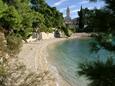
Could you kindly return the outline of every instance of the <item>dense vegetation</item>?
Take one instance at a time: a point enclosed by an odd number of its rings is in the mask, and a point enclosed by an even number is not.
[[[115,44],[113,42],[115,34],[115,0],[103,0],[107,3],[106,4],[105,8],[99,9],[90,10],[88,9],[82,9],[84,17],[83,22],[84,20],[84,25],[87,25],[87,27],[84,27],[84,31],[87,32],[94,32],[97,34],[93,34],[92,37],[94,37],[96,41],[96,42],[91,45],[93,45],[93,49],[97,51],[97,53],[100,48],[103,48],[111,52],[115,52]],[[115,69],[114,71],[115,67],[115,64],[114,59],[110,58],[108,58],[106,62],[98,60],[97,61],[81,63],[79,66],[80,70],[78,72],[80,76],[83,75],[84,75],[92,82],[88,85],[91,86],[115,86],[115,75],[114,77]],[[97,1],[95,0],[89,0],[92,1]]]
[[[81,9],[78,13],[80,18],[79,22],[83,22],[83,25],[87,25],[87,29],[85,26],[84,29],[84,31],[91,32],[103,32],[107,33],[109,30],[109,33],[115,33],[115,29],[114,31],[115,25],[115,1],[113,0],[104,0],[106,4],[105,7],[104,7],[100,9],[96,9],[96,8],[92,10],[87,9],[89,8]],[[80,28],[82,26],[83,27],[82,25],[79,25]],[[95,0],[90,0],[93,1],[97,1]],[[81,20],[81,16],[83,17]],[[90,29],[89,31],[87,30]]]
[[[47,32],[52,32],[52,28],[54,28],[61,29],[61,28],[63,25],[63,17],[61,13],[54,8],[49,6],[44,0],[0,0],[0,86],[43,86],[45,79],[50,80],[52,79],[50,78],[46,78],[46,77],[49,73],[46,71],[43,72],[39,74],[33,73],[27,73],[27,71],[24,65],[18,61],[18,59],[16,56],[17,53],[19,53],[20,48],[22,44],[22,40],[25,40],[31,36],[34,31],[38,32],[42,31]]]
[[[113,1],[109,0],[105,0],[106,4],[106,6],[104,8],[98,9],[95,8],[94,10],[89,10],[88,8],[82,9],[78,12],[79,14],[79,31],[86,32],[92,32],[98,34],[96,35],[95,36],[95,37],[99,44],[105,48],[106,49],[110,49],[108,50],[114,51],[115,44],[114,46],[112,43],[112,41],[115,35],[115,28],[114,30],[115,26],[115,5],[112,4],[115,4],[115,2],[112,0]],[[92,36],[94,36],[93,34]],[[98,39],[99,37],[99,41]],[[109,45],[111,46],[108,46]]]
[[[62,15],[63,14],[58,11],[57,11],[55,7],[51,7],[43,0],[1,0],[0,3],[0,26],[4,33],[7,40],[8,45],[12,45],[8,47],[11,49],[15,49],[13,48],[20,46],[21,42],[20,40],[25,40],[31,36],[33,31],[40,32],[42,31],[47,32],[51,32],[53,31],[52,27],[53,28],[61,29],[63,32],[64,22],[63,22],[64,20]],[[16,43],[17,42],[18,45],[16,46],[14,46]],[[15,44],[12,43],[15,41],[16,41]]]
[[[79,12],[78,11],[79,19],[79,30],[80,28],[79,32],[82,32],[84,29],[84,12],[82,6],[81,7],[81,8]]]

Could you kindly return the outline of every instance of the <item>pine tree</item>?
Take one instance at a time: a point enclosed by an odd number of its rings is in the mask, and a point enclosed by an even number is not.
[[[84,15],[83,10],[81,5],[81,8],[79,12],[78,11],[79,17],[79,27],[80,31],[83,31],[84,27]]]

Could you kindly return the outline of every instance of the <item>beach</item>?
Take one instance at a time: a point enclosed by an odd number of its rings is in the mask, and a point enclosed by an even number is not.
[[[71,39],[78,38],[78,39],[85,36],[84,34],[80,35],[82,34],[75,34],[71,37],[67,38],[57,38],[51,39],[41,40],[33,41],[35,42],[24,43],[22,48],[18,56],[20,61],[24,63],[24,64],[27,68],[29,71],[33,72],[33,71],[38,73],[46,71],[49,71],[50,72],[52,77],[55,78],[55,82],[53,81],[55,84],[49,85],[47,86],[72,86],[66,82],[59,74],[57,68],[50,64],[47,59],[48,55],[47,46],[53,44],[57,43],[58,42]]]
[[[47,50],[47,46],[52,44],[54,43],[58,43],[56,42],[67,40],[66,38],[53,38],[55,39],[51,39],[36,41],[34,42],[24,43],[22,48],[21,51],[18,56],[20,60],[20,61],[24,63],[25,66],[26,64],[27,69],[32,72],[32,71],[37,72],[49,71],[51,74],[51,76],[55,78],[55,82],[51,85],[47,85],[50,86],[71,86],[64,80],[63,79],[59,74],[57,69],[52,65],[51,66],[47,60],[48,53]]]

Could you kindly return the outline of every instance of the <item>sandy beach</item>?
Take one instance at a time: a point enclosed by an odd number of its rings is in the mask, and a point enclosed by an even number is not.
[[[29,71],[33,71],[37,72],[48,71],[46,70],[50,71],[50,72],[55,79],[56,81],[56,83],[55,81],[56,85],[51,85],[54,86],[72,86],[70,85],[64,80],[63,79],[59,74],[57,69],[47,61],[48,52],[47,51],[47,46],[58,42],[70,39],[76,38],[80,38],[86,36],[83,34],[78,33],[80,34],[74,34],[72,37],[68,38],[56,38],[52,39],[40,40],[34,42],[24,43],[22,48],[21,51],[18,56],[21,62],[23,62],[26,66]]]
[[[50,39],[37,41],[28,43],[24,43],[22,48],[21,51],[18,56],[21,62],[23,62],[26,66],[28,70],[32,72],[32,71],[39,72],[44,71],[48,71],[46,70],[50,71],[50,72],[55,79],[56,83],[55,81],[56,85],[51,85],[54,86],[71,86],[64,80],[63,79],[59,74],[57,70],[54,66],[49,64],[47,60],[48,53],[47,52],[47,46],[54,43],[58,43],[56,42],[67,40],[67,38],[53,38],[55,39]]]

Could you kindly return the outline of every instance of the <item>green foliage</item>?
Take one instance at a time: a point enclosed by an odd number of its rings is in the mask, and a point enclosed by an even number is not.
[[[94,12],[96,13],[92,16],[91,17],[92,19],[89,24],[88,23],[89,28],[93,28],[94,30],[92,31],[99,32],[109,32],[107,31],[112,32],[114,29],[114,20],[112,19],[115,19],[114,16],[107,11],[103,10],[95,10]],[[104,21],[104,22],[103,23],[103,21]]]
[[[112,40],[113,38],[112,34],[114,34],[115,30],[114,31],[115,25],[115,0],[104,0],[106,3],[107,8],[103,9],[95,9],[91,11],[87,11],[86,15],[87,14],[89,15],[87,20],[88,29],[93,29],[92,31],[96,32],[100,32],[96,34],[99,34],[95,36],[96,40],[97,41],[92,44],[93,48],[92,50],[96,50],[97,51],[102,47],[110,51],[115,51],[115,45],[112,44]],[[80,76],[83,75],[87,77],[91,82],[89,85],[90,86],[115,86],[115,64],[112,58],[108,58],[105,62],[100,60],[96,61],[82,63],[79,65],[80,71],[79,69],[78,73]],[[96,0],[89,0],[92,1],[98,1]],[[100,33],[101,32],[103,33]]]
[[[61,13],[54,8],[51,7],[46,4],[44,0],[36,0],[38,2],[31,2],[33,4],[35,4],[35,8],[34,8],[30,5],[30,1],[31,0],[0,0],[0,28],[4,29],[3,30],[3,33],[5,33],[6,41],[7,41],[7,45],[5,45],[7,49],[6,49],[8,54],[13,56],[14,55],[18,53],[21,47],[22,43],[22,39],[26,41],[27,38],[31,35],[33,31],[41,31],[50,32],[53,30],[50,28],[55,27],[59,27],[63,26],[63,17]],[[40,74],[35,74],[37,73],[31,74],[26,74],[27,72],[26,68],[20,64],[19,65],[17,61],[13,61],[17,63],[13,63],[11,59],[12,58],[7,58],[5,62],[4,61],[4,57],[6,57],[6,53],[4,56],[0,57],[0,62],[3,60],[2,64],[1,62],[0,65],[0,85],[5,86],[37,86],[37,85],[41,86],[45,83],[47,83],[43,81],[45,80],[48,73],[49,72],[44,72]],[[0,41],[0,54],[2,49],[3,51],[3,47],[1,47],[2,44],[5,44]],[[47,80],[52,79],[48,77],[50,76],[50,74],[47,78]]]
[[[63,21],[64,21],[63,17],[61,13],[58,13],[60,12],[55,9],[57,8],[52,8],[48,6],[47,5],[47,9],[46,9],[44,14],[43,14],[45,18],[45,25],[48,27],[55,27],[53,28],[58,27],[56,28],[63,26]]]
[[[107,8],[111,9],[114,13],[115,15],[115,0],[104,0],[107,4]]]
[[[82,31],[89,32],[108,32],[106,31],[113,32],[115,27],[115,25],[114,27],[115,23],[114,24],[115,20],[115,17],[112,15],[114,14],[112,14],[108,11],[104,9],[98,9],[90,10],[86,8],[84,10],[83,8],[81,12],[83,16],[83,17],[80,16],[79,24],[81,24],[79,26],[83,24],[83,22],[85,26],[86,26],[84,30]],[[81,18],[83,18],[82,20],[81,22]],[[79,13],[80,15],[80,12]]]
[[[3,15],[0,19],[0,23],[2,27],[8,31],[12,31],[17,30],[18,32],[21,21],[21,18],[17,11],[16,10],[13,6],[9,6],[9,8],[5,11],[4,11]]]
[[[51,27],[55,28],[58,27],[56,28],[63,26],[64,19],[62,14],[58,11],[57,10],[55,7],[50,7],[50,6],[46,4],[44,0],[31,0],[31,1],[34,5],[33,9],[36,9],[34,10],[42,14],[44,18],[44,25],[48,28],[53,28]]]
[[[79,12],[78,11],[79,17],[79,29],[82,31],[84,28],[84,15],[83,10],[81,5],[81,8]]]
[[[115,45],[113,44],[112,43],[113,37],[111,33],[101,33],[96,37],[95,38],[96,40],[100,46],[110,51],[115,51]]]
[[[68,28],[64,27],[62,27],[62,29],[67,37],[71,37],[70,36]]]
[[[114,32],[115,34],[115,28],[114,30],[115,26],[115,5],[114,6],[115,1],[113,0],[104,0],[106,3],[106,8],[104,9],[96,10],[98,9],[93,10],[92,14],[94,15],[90,15],[89,18],[90,20],[88,24],[88,28],[92,28],[94,32],[101,32],[103,33],[98,33],[99,35],[95,38],[99,45],[104,48],[110,51],[115,51],[115,45],[112,44],[113,36]]]
[[[85,75],[88,79],[89,80],[92,82],[88,85],[91,86],[115,86],[115,64],[112,58],[108,58],[106,62],[105,62],[98,60],[97,61],[81,63],[79,66],[80,70],[79,69],[78,73],[80,76],[82,75]]]
[[[33,20],[32,27],[35,28],[39,28],[39,29],[44,27],[45,25],[44,24],[45,20],[43,15],[41,13],[37,12],[34,12],[33,10],[33,17],[34,15]]]
[[[71,28],[70,29],[71,33],[76,33],[77,32],[75,28],[73,27]]]
[[[50,33],[54,31],[50,28],[48,28],[45,26],[41,28],[40,27],[40,32],[49,32]]]
[[[7,5],[2,2],[4,1],[0,0],[0,19],[3,15],[3,12],[7,9]]]
[[[99,41],[103,43],[105,42],[106,43],[111,43],[112,41],[112,34],[108,33],[109,34],[105,33],[107,34],[103,33],[101,33],[97,36],[96,40],[97,38],[97,41]]]
[[[20,41],[19,37],[16,37],[19,35],[12,34],[8,35],[7,38],[6,37],[8,44],[7,42],[7,47],[6,45],[3,33],[1,30],[1,27],[0,30],[0,86],[45,86],[43,85],[47,83],[47,81],[51,81],[55,80],[51,77],[50,78],[51,74],[47,71],[46,71],[38,73],[34,72],[30,72],[23,64],[23,63],[20,62],[16,56],[15,59],[13,55],[12,57],[7,54],[7,51],[6,50],[10,50],[9,52],[15,54],[16,51],[15,50],[19,49],[19,47],[21,40]],[[3,49],[7,49],[5,50]]]
[[[5,10],[5,13],[4,10],[1,10],[0,13],[1,15],[0,20],[0,25],[5,29],[7,33],[5,34],[9,35],[8,34],[13,32],[14,33],[19,34],[22,38],[22,39],[26,40],[32,33],[34,27],[35,32],[36,31],[39,29],[40,29],[39,31],[51,32],[51,29],[48,28],[53,28],[58,27],[56,28],[63,26],[63,22],[64,20],[62,14],[58,11],[57,11],[55,7],[51,7],[47,4],[46,3],[44,0],[30,0],[32,1],[24,0],[25,1],[19,0],[10,0],[12,1],[7,0],[3,0],[4,2],[4,4],[1,0],[0,5],[0,9],[4,8],[8,8],[7,7],[9,8]],[[4,14],[1,14],[2,13]]]
[[[9,54],[11,54],[15,55],[15,54],[19,53],[19,51],[22,45],[22,39],[21,38],[16,36],[15,34],[11,34],[10,36],[10,34],[6,37],[7,43],[7,49]]]
[[[89,25],[88,23],[89,28],[93,28],[94,31],[99,32],[108,32],[109,30],[110,33],[114,33],[115,32],[114,27],[115,29],[115,0],[104,0],[106,4],[106,5],[105,9],[98,10],[94,10],[93,15],[94,16],[90,16],[91,19]],[[90,0],[93,1],[97,1],[95,0]]]
[[[63,18],[62,14],[58,11],[57,12],[56,8],[50,7],[49,4],[48,6],[44,0],[32,0],[31,3],[32,5],[28,4],[31,2],[27,0],[4,0],[0,1],[0,25],[4,30],[4,32],[7,38],[8,48],[12,50],[16,48],[19,48],[18,46],[16,47],[15,47],[19,42],[19,46],[20,46],[19,40],[23,39],[24,40],[25,40],[31,36],[33,31],[39,32],[41,31],[48,32],[52,32],[52,29],[50,28],[58,27],[56,28],[63,26]],[[13,46],[13,42],[15,46],[14,47]],[[12,34],[14,35],[11,35]],[[16,37],[13,37],[14,36]]]

